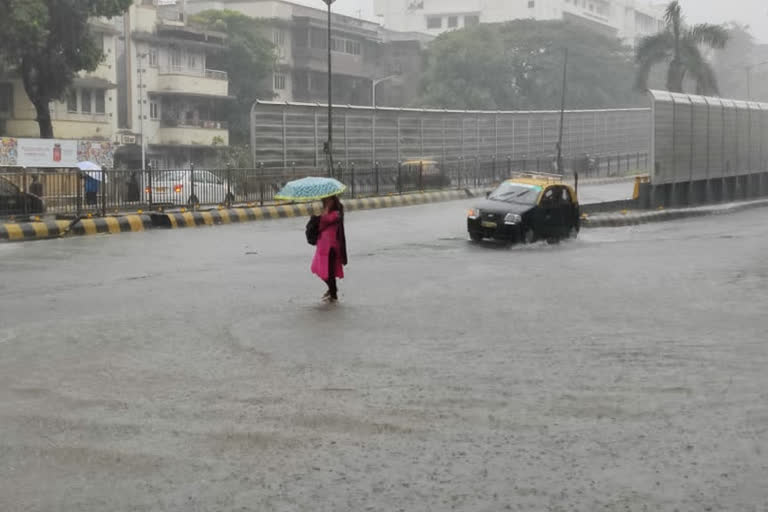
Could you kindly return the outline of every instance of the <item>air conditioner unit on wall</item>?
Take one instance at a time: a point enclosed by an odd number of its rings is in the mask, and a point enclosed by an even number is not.
[[[130,135],[122,135],[120,139],[121,144],[136,144],[136,136]]]

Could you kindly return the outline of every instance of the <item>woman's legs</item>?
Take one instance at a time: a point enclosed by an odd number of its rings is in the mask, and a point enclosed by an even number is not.
[[[332,300],[337,300],[337,292],[338,292],[335,273],[336,263],[336,251],[333,249],[331,249],[328,260],[329,262],[329,279],[325,282],[328,286],[328,291],[327,296]]]

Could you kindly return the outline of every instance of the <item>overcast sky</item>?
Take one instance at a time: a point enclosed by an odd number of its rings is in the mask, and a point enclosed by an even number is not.
[[[742,23],[751,25],[753,33],[758,40],[768,43],[768,0],[680,0],[688,17],[691,22],[708,22],[719,23],[736,20]],[[346,14],[373,19],[373,0],[337,0],[333,7],[336,11]],[[295,2],[320,7],[324,7],[322,0],[291,0]],[[666,3],[662,0],[657,3]]]

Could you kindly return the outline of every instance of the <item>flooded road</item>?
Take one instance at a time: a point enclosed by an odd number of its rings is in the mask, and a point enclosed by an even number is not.
[[[308,272],[312,249],[304,240],[302,219],[209,228],[0,245],[0,511],[181,511],[606,510],[755,511],[768,507],[768,351],[765,346],[768,329],[768,210],[629,228],[586,230],[576,242],[515,248],[467,243],[463,214],[470,203],[457,202],[348,214],[350,261],[338,306],[320,305],[324,285]]]

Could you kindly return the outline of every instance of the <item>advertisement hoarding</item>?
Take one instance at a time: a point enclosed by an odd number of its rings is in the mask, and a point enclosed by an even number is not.
[[[36,168],[72,168],[77,166],[78,141],[72,140],[44,139],[23,139],[17,139],[17,166],[21,167]]]

